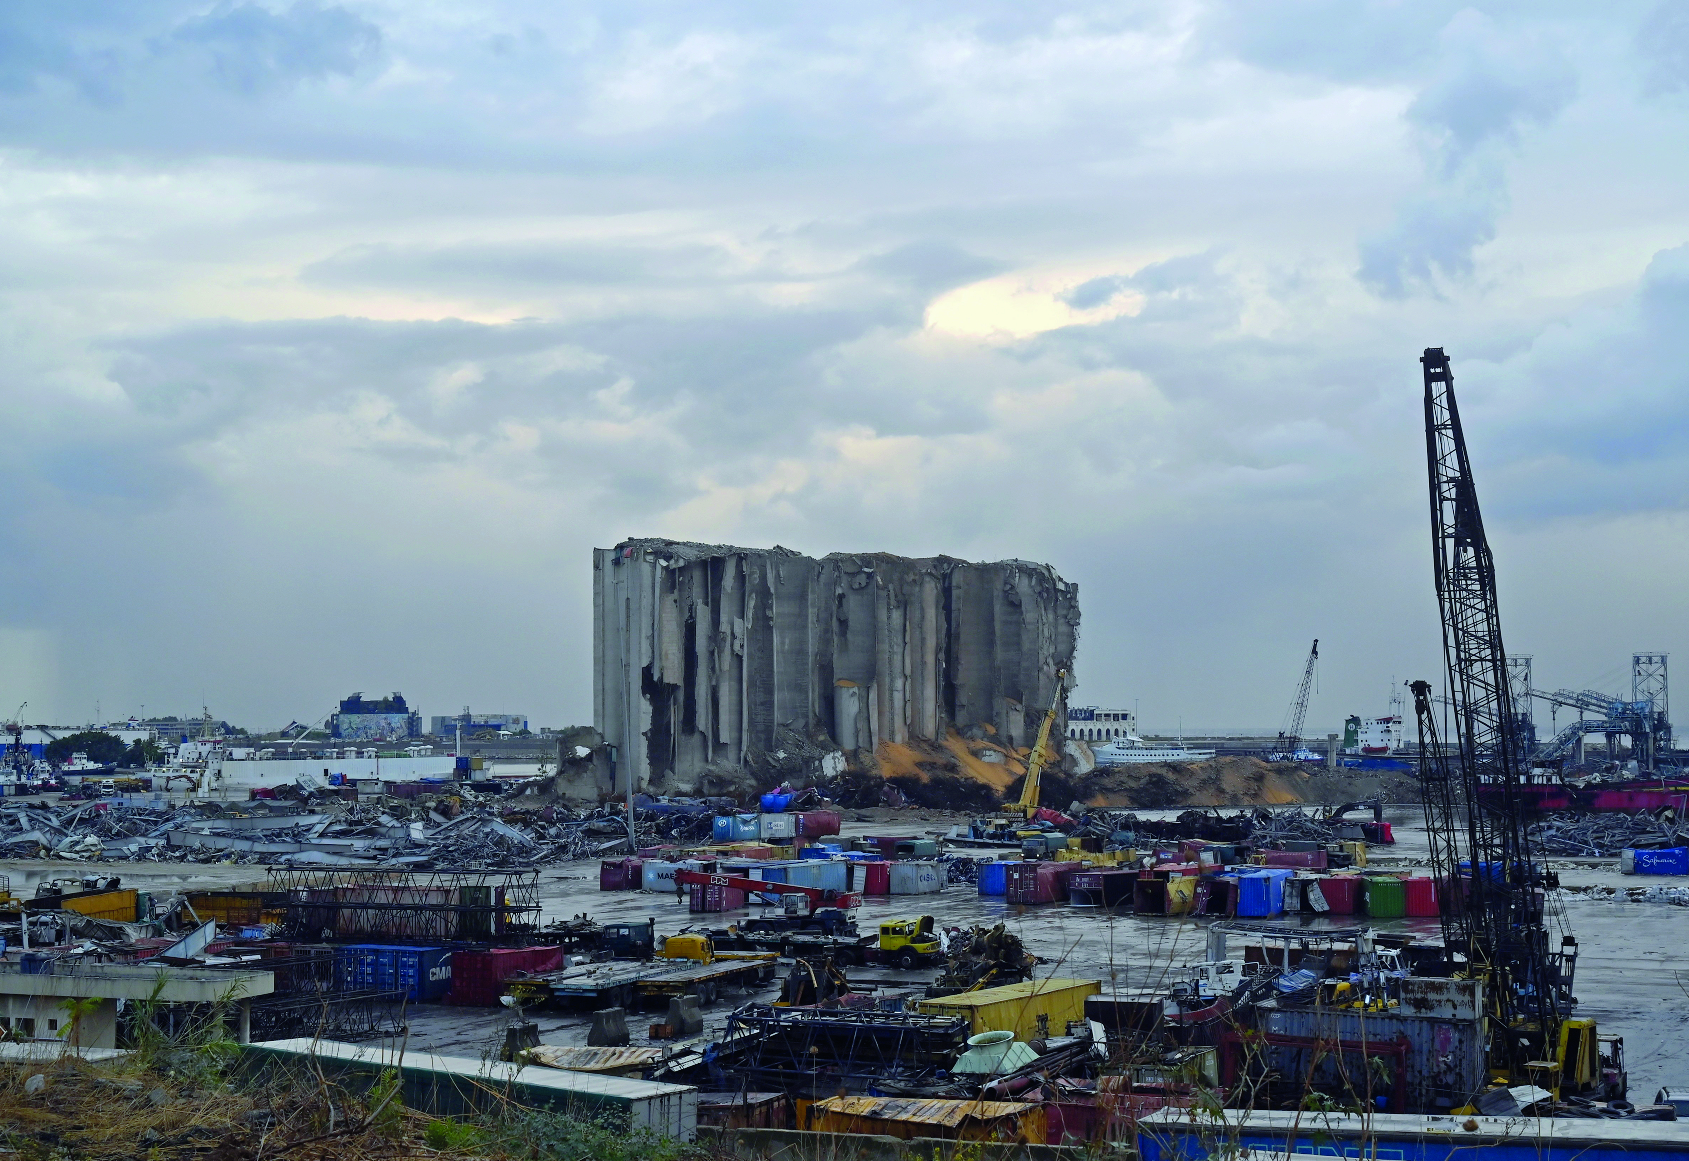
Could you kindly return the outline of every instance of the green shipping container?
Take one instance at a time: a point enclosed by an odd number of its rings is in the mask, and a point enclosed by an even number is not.
[[[1368,876],[1365,880],[1365,903],[1367,915],[1374,918],[1400,918],[1406,915],[1405,887],[1402,880],[1392,877]]]

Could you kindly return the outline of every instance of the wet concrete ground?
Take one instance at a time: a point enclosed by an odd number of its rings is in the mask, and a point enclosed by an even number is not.
[[[1597,1018],[1601,1031],[1624,1036],[1633,1101],[1649,1101],[1661,1085],[1689,1085],[1689,913],[1667,901],[1633,902],[1624,897],[1625,887],[1671,887],[1679,881],[1620,875],[1614,860],[1598,865],[1555,863],[1567,888],[1550,905],[1555,917],[1582,945],[1575,986],[1579,1015]],[[857,916],[864,932],[884,918],[932,913],[940,925],[1004,924],[1047,963],[1038,974],[1101,979],[1105,991],[1155,985],[1180,966],[1204,958],[1206,921],[1115,915],[1065,905],[1019,906],[980,896],[972,887],[952,886],[936,896],[868,897]],[[673,895],[599,891],[597,862],[555,865],[540,871],[541,897],[546,922],[585,912],[602,921],[655,918],[660,936],[696,923],[717,927],[749,912],[712,916],[694,916]],[[263,880],[263,868],[233,865],[12,863],[4,867],[21,893],[43,875],[119,873],[128,885],[159,890],[234,885]],[[481,1010],[422,1004],[408,1014],[411,1048],[474,1057],[495,1051],[511,1014],[503,1009]],[[1372,850],[1374,867],[1425,867],[1427,852],[1421,817],[1415,807],[1388,810],[1399,843]],[[545,1043],[584,1044],[590,1019],[586,1013],[535,1012]],[[933,973],[853,968],[849,975],[895,991],[915,988]],[[729,994],[707,1010],[706,1039],[719,1031],[732,1008],[749,999],[772,1000],[777,988]],[[846,824],[846,834],[924,833],[939,825],[911,820],[905,824]],[[1378,922],[1378,929],[1438,936],[1437,922],[1428,918]],[[635,1045],[647,1043],[648,1026],[662,1019],[664,1009],[653,1008],[628,1018]],[[1589,887],[1619,889],[1616,900],[1578,893]],[[1342,925],[1343,921],[1289,920],[1312,927]]]

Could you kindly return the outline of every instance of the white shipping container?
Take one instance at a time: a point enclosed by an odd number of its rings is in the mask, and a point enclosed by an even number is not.
[[[759,824],[759,838],[764,841],[786,844],[796,837],[796,815],[789,813],[761,814]]]
[[[889,894],[894,895],[915,895],[941,892],[945,881],[938,864],[923,862],[895,862],[890,865]]]

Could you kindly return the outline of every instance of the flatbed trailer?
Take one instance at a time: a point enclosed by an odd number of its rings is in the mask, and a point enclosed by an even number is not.
[[[827,936],[811,931],[767,932],[734,932],[722,930],[709,933],[720,955],[723,948],[736,952],[762,952],[788,958],[814,958],[830,956],[841,965],[863,965],[869,961],[868,951],[873,937]]]
[[[776,972],[778,958],[771,954],[702,963],[670,961],[632,962],[610,962],[580,966],[548,974],[509,981],[505,991],[525,1005],[590,1002],[602,1006],[631,1007],[643,999],[696,993],[706,1005],[730,987],[746,988],[770,981]]]

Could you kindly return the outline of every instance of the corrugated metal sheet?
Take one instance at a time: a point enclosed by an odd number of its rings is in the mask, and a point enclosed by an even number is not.
[[[526,1050],[525,1055],[530,1062],[564,1070],[593,1073],[606,1073],[645,1068],[659,1061],[664,1053],[658,1048],[557,1046],[542,1044]]]
[[[852,1096],[817,1101],[812,1107],[816,1111],[879,1120],[894,1120],[956,1128],[968,1119],[994,1119],[1004,1117],[1015,1117],[1040,1108],[1035,1104],[1020,1102],[1004,1102]]]

